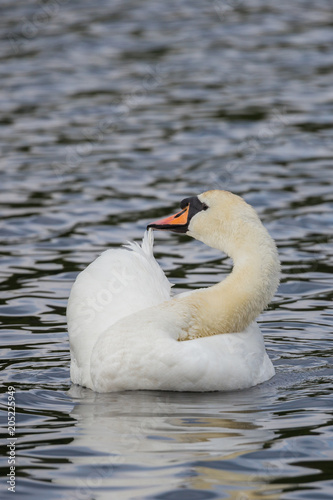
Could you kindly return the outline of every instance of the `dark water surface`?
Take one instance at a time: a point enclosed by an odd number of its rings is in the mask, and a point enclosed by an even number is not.
[[[0,127],[1,169],[1,328],[3,393],[10,384],[16,388],[16,498],[207,500],[229,498],[234,500],[333,499],[332,335],[333,203],[333,10],[331,0],[304,0],[152,1],[53,1],[1,0]],[[260,319],[268,351],[278,373],[271,381],[250,390],[232,393],[187,394],[146,392],[99,395],[70,385],[65,310],[71,284],[78,273],[102,251],[131,239],[140,240],[147,222],[173,212],[182,198],[213,188],[227,189],[241,195],[254,206],[278,244],[283,270],[282,282],[274,301]],[[157,235],[155,251],[161,265],[179,291],[214,284],[230,271],[230,261],[214,250],[180,235]],[[7,411],[3,412],[2,478],[8,474]],[[4,478],[1,485],[1,498],[11,498]]]

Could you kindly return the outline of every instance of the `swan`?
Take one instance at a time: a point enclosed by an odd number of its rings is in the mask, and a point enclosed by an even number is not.
[[[262,334],[255,320],[271,300],[279,284],[280,264],[275,243],[261,222],[254,209],[240,197],[227,191],[211,190],[183,200],[180,205],[181,210],[174,215],[148,225],[141,245],[129,242],[124,248],[107,250],[79,274],[72,288],[68,302],[67,315],[71,357],[70,373],[72,382],[99,392],[130,390],[212,391],[244,389],[266,381],[276,373],[266,352]],[[171,285],[153,255],[153,230],[168,230],[188,235],[230,256],[233,261],[233,270],[225,279],[213,286],[171,296]]]

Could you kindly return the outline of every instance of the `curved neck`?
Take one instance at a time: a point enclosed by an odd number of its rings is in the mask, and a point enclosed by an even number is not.
[[[224,333],[241,332],[258,316],[271,300],[277,288],[279,281],[280,264],[275,244],[263,226],[252,229],[249,238],[242,239],[242,243],[235,252],[231,247],[228,252],[234,261],[234,267],[230,275],[223,281],[209,288],[198,290],[180,300],[184,301],[190,308],[192,319],[186,339],[190,339]]]

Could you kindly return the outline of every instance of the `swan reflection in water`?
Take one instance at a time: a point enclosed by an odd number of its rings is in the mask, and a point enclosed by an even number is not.
[[[205,494],[202,498],[209,498],[209,494],[221,486],[237,500],[242,493],[248,499],[254,498],[252,492],[257,487],[261,489],[263,475],[277,472],[277,466],[268,468],[247,456],[253,452],[261,451],[272,443],[277,434],[270,428],[272,416],[271,410],[256,409],[255,404],[261,402],[263,406],[276,396],[275,384],[271,383],[245,391],[218,393],[185,393],[152,391],[122,392],[99,394],[79,386],[72,386],[69,392],[75,404],[70,416],[76,420],[74,441],[70,444],[78,451],[70,459],[76,467],[83,472],[79,485],[95,494],[98,489],[98,498],[107,499],[113,490],[119,499],[144,498],[179,489],[191,490]],[[275,499],[276,485],[266,485],[266,491],[270,499]],[[93,457],[90,450],[94,450]]]

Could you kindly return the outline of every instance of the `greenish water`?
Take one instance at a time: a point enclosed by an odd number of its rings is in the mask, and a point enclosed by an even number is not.
[[[333,496],[332,340],[333,134],[333,14],[331,1],[185,1],[51,1],[1,1],[0,130],[1,278],[2,422],[1,498],[10,498],[5,479],[8,473],[7,386],[15,386],[16,418],[16,498],[204,500],[208,499],[257,500],[330,500]],[[231,189],[253,205],[277,243],[283,270],[282,283],[272,305],[259,317],[268,352],[278,373],[271,381],[246,391],[230,393],[185,394],[154,392],[99,394],[70,385],[65,310],[70,288],[77,274],[103,250],[142,237],[147,222],[172,213],[183,198],[211,188]],[[157,234],[154,253],[178,291],[214,284],[230,271],[230,261],[216,251],[186,237],[173,234]]]

